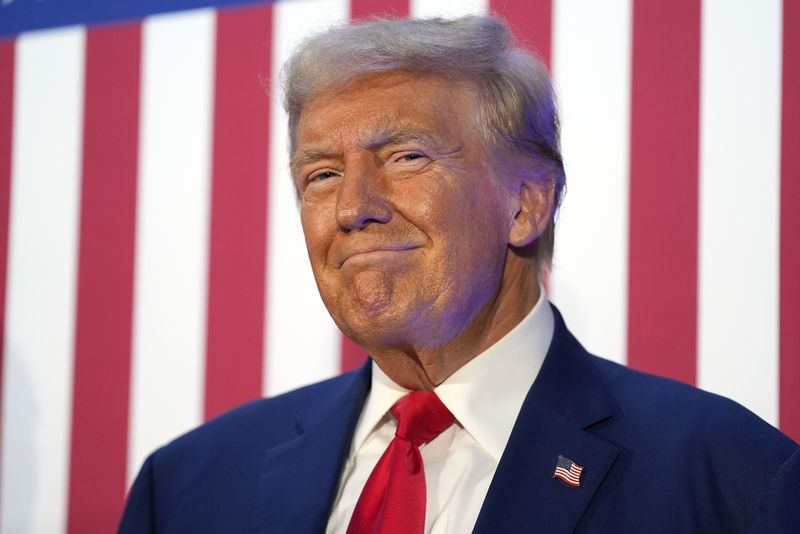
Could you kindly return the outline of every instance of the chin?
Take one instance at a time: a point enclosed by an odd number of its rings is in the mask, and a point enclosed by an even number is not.
[[[377,306],[369,308],[347,306],[347,309],[340,309],[333,313],[334,320],[342,332],[356,343],[366,348],[375,348],[413,344],[413,334],[414,326],[409,324],[409,315],[403,312],[401,308],[391,305],[387,306]]]
[[[371,351],[383,348],[412,348],[416,350],[437,348],[452,340],[463,327],[462,321],[445,319],[440,315],[431,316],[418,309],[411,309],[396,305],[377,313],[353,313],[336,321],[343,333],[359,345]]]

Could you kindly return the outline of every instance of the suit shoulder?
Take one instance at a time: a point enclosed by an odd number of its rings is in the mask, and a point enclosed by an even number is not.
[[[589,429],[594,435],[616,446],[619,453],[607,487],[612,501],[621,506],[652,510],[646,517],[671,532],[748,532],[771,488],[786,477],[780,473],[791,473],[791,459],[797,454],[798,445],[774,427],[734,401],[674,380],[636,371],[612,362],[591,356],[591,366],[613,404],[613,415]],[[662,510],[651,505],[659,502],[667,506]],[[638,531],[653,531],[651,524]]]
[[[163,461],[164,457],[181,458],[195,451],[202,451],[206,453],[215,449],[227,449],[232,444],[236,444],[237,448],[248,448],[259,449],[297,434],[297,417],[314,418],[316,412],[324,409],[328,402],[351,387],[357,378],[357,372],[351,372],[329,379],[268,398],[253,400],[219,415],[168,443],[157,452]]]
[[[131,502],[145,512],[131,512],[132,521],[143,514],[158,523],[160,532],[245,532],[250,515],[257,507],[257,499],[262,490],[261,477],[269,452],[291,443],[301,435],[306,424],[312,426],[327,418],[333,408],[347,408],[365,393],[367,380],[356,372],[347,374],[274,397],[250,402],[223,414],[181,436],[154,452],[146,462],[134,486]],[[151,505],[149,510],[142,504]]]
[[[647,424],[648,430],[657,434],[663,433],[664,442],[673,442],[677,439],[694,442],[712,443],[731,448],[739,447],[743,454],[749,451],[760,450],[781,461],[788,458],[799,446],[774,427],[746,408],[731,399],[705,391],[677,380],[641,372],[602,358],[591,356],[592,364],[616,402],[622,418],[632,423]]]

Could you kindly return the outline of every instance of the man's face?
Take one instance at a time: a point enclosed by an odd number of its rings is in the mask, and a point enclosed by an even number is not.
[[[497,177],[476,125],[476,95],[469,85],[441,78],[395,71],[361,78],[345,87],[321,93],[309,102],[300,116],[292,168],[301,203],[301,218],[312,267],[322,298],[337,324],[347,335],[366,347],[440,347],[463,331],[497,293],[502,278],[510,227],[515,214],[511,191]]]

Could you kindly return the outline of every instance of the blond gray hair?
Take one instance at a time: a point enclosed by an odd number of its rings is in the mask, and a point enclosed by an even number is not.
[[[294,153],[296,142],[296,130],[303,108],[310,99],[326,89],[346,83],[356,77],[397,69],[464,80],[474,85],[479,98],[478,126],[487,144],[525,162],[523,172],[554,182],[555,200],[549,226],[533,245],[539,267],[549,266],[553,253],[555,217],[566,184],[559,142],[559,125],[554,94],[547,70],[538,57],[520,46],[507,26],[500,20],[491,16],[467,16],[456,19],[380,19],[336,27],[311,37],[301,44],[283,67],[284,104],[289,118],[290,151]]]

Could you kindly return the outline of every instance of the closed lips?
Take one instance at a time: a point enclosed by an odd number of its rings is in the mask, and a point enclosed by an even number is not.
[[[361,247],[350,249],[340,255],[336,264],[340,267],[346,262],[351,259],[361,256],[366,258],[371,256],[378,257],[384,254],[388,254],[407,251],[420,248],[414,245],[382,245],[377,247]]]

